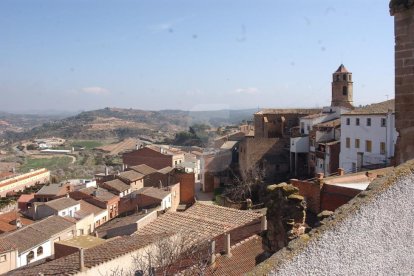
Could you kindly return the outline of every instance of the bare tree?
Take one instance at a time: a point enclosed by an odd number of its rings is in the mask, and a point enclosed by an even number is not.
[[[204,275],[206,270],[209,266],[209,257],[211,253],[209,250],[209,242],[201,239],[194,233],[186,231],[167,237],[161,237],[148,247],[132,256],[132,268],[128,270],[121,265],[107,273],[106,275],[117,276],[139,276],[172,275],[178,273],[182,275]]]
[[[253,186],[262,184],[265,174],[265,170],[256,165],[251,169],[245,173],[240,177],[233,173],[233,180],[232,185],[226,188],[224,194],[232,200],[237,202],[246,200],[251,199],[252,195],[252,188]]]

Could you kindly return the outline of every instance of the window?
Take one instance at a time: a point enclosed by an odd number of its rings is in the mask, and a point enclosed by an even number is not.
[[[0,262],[4,262],[8,259],[7,258],[5,254],[4,255],[0,255]]]
[[[358,118],[356,118],[356,125],[359,126],[360,124],[360,119]]]
[[[360,139],[355,139],[355,148],[358,148],[359,150],[360,146]]]
[[[301,134],[304,134],[304,122],[302,122],[300,123],[301,127]]]
[[[310,129],[310,125],[307,125],[307,130],[309,133]]]
[[[381,118],[381,127],[386,127],[386,118]]]
[[[343,86],[343,91],[342,92],[345,97],[348,93],[348,91],[347,86]]]
[[[28,262],[29,264],[31,260],[32,261],[34,258],[34,252],[32,251],[30,251],[26,257],[27,264]]]
[[[346,118],[346,125],[350,125],[350,118]]]
[[[345,75],[343,75],[343,80],[346,81],[347,80],[347,76]]]
[[[385,142],[380,142],[380,154],[385,154],[386,152],[386,147]]]
[[[366,140],[365,147],[365,151],[367,152],[371,152],[372,150],[372,141],[368,140]]]
[[[371,126],[371,118],[367,118],[366,123],[367,126]]]
[[[350,139],[348,136],[346,139],[346,148],[350,148]]]
[[[348,81],[352,81],[352,79],[351,75],[348,75]]]
[[[66,212],[64,210],[62,213],[62,216],[65,216],[66,214]]]
[[[38,246],[37,252],[37,256],[39,256],[43,254],[43,248],[41,245],[39,248]]]

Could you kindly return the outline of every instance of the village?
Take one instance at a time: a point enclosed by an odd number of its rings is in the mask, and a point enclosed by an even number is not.
[[[412,271],[412,220],[414,155],[412,107],[414,103],[412,62],[414,25],[406,20],[414,18],[414,5],[390,1],[391,14],[395,17],[396,39],[396,53],[395,98],[360,106],[354,105],[354,95],[361,92],[354,89],[352,70],[341,64],[326,78],[331,80],[331,105],[320,108],[262,109],[252,115],[252,120],[228,127],[207,146],[153,143],[132,137],[103,146],[93,147],[96,152],[111,153],[114,164],[100,164],[101,170],[86,178],[59,179],[47,168],[37,167],[21,173],[12,165],[4,167],[0,174],[0,196],[3,203],[0,212],[0,274],[11,275],[271,275],[325,275],[350,274],[371,275],[377,273],[391,275]],[[29,155],[69,157],[74,163],[85,149],[81,146],[62,149],[65,139],[57,137],[45,137],[29,141],[20,151]],[[369,266],[380,267],[378,271],[370,270]]]

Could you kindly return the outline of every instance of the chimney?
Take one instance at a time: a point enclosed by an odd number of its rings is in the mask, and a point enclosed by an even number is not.
[[[16,170],[15,171],[15,167],[13,167],[11,172],[14,174],[15,174]]]
[[[210,242],[210,265],[213,266],[215,265],[215,242],[216,241],[212,240]]]
[[[81,248],[79,250],[79,270],[82,271],[80,272],[85,271],[84,256],[84,250],[85,249]]]
[[[267,229],[267,219],[266,215],[263,215],[261,218],[261,231],[266,231]]]
[[[20,218],[17,218],[16,221],[16,228],[18,229],[22,228],[23,225],[22,224]]]
[[[317,179],[323,179],[324,177],[324,173],[317,173],[316,176]]]
[[[231,240],[230,233],[226,233],[224,236],[225,240],[224,243],[225,241],[225,254],[229,259],[232,256],[231,251]]]
[[[126,168],[125,164],[122,164],[122,171],[125,171]]]
[[[109,172],[109,170],[107,166],[105,166],[105,176],[108,176]]]
[[[139,145],[137,144],[136,143],[135,149],[138,150],[139,149]]]
[[[342,168],[338,168],[338,174],[339,176],[343,176],[344,174],[344,169]]]

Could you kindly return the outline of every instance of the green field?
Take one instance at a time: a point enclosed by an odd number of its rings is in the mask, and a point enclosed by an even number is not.
[[[31,169],[47,168],[49,170],[54,170],[67,167],[72,161],[72,158],[67,156],[61,156],[63,157],[42,158],[30,158],[30,157],[25,160],[25,163],[18,169],[22,172],[27,172]]]
[[[92,140],[76,140],[78,141],[74,141],[71,143],[71,147],[83,147],[86,149],[92,149],[103,145],[106,144],[106,143],[102,141]]]

